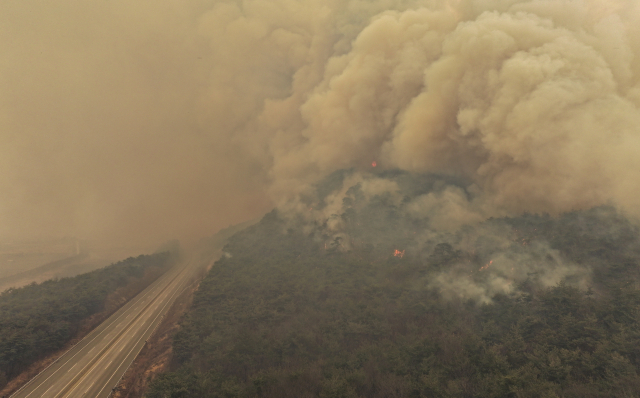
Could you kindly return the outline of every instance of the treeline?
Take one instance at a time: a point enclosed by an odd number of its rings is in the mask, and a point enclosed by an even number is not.
[[[25,287],[9,289],[0,294],[0,389],[11,379],[27,368],[32,363],[61,348],[77,334],[83,320],[103,310],[108,295],[123,287],[140,280],[146,274],[155,270],[163,271],[173,262],[174,256],[170,251],[156,254],[132,257],[101,269],[73,277],[46,281],[39,284],[33,283]]]
[[[495,239],[473,231],[467,233],[477,237],[467,250],[451,241],[466,241],[455,237],[424,249],[408,250],[401,257],[364,243],[339,251],[339,238],[333,247],[302,228],[297,229],[272,212],[259,223],[233,236],[224,250],[229,254],[218,261],[202,282],[174,340],[172,372],[161,375],[152,384],[145,397],[293,397],[347,398],[352,397],[640,397],[640,297],[639,290],[640,234],[637,228],[609,207],[554,217],[531,215],[486,221],[481,231],[505,231],[500,251],[516,254],[532,246],[548,248],[546,257],[526,257],[531,261],[549,262],[558,273],[565,262],[584,271],[590,278],[562,278],[559,283],[547,284],[536,270],[512,280],[513,288],[492,296],[490,302],[448,295],[434,282],[445,270],[456,268],[458,275],[475,272],[484,280],[466,287],[461,284],[475,279],[456,278],[460,291],[490,284],[491,268],[478,272],[494,249],[478,254],[483,239]],[[350,220],[366,222],[351,211]]]

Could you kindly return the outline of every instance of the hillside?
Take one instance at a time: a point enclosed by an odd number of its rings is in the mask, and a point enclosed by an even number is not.
[[[395,182],[399,192],[369,195],[361,182],[347,187],[347,174],[333,176],[318,187],[318,197],[309,206],[330,207],[337,197],[343,205],[333,209],[333,220],[340,220],[340,228],[331,227],[331,216],[323,223],[274,211],[266,215],[261,222],[234,235],[224,249],[226,256],[219,260],[205,277],[174,339],[173,371],[156,379],[146,397],[640,397],[640,300],[639,287],[640,230],[612,207],[602,207],[552,216],[527,214],[521,216],[495,218],[445,231],[435,228],[434,216],[420,219],[408,211],[419,197],[465,188],[437,176],[414,176],[404,173],[382,176]]]
[[[13,288],[0,293],[0,393],[6,384],[34,363],[61,349],[73,339],[84,333],[140,291],[168,269],[175,262],[174,254],[166,252],[132,257],[101,269],[73,277],[51,280],[38,284],[34,283],[20,288]],[[100,312],[104,316],[94,319]]]

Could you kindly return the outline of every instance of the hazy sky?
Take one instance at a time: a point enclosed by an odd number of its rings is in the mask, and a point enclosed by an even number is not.
[[[198,21],[204,11],[203,5],[192,1],[101,1],[10,1],[0,2],[0,233],[2,238],[69,235],[95,239],[106,238],[147,243],[173,237],[208,235],[229,224],[259,215],[271,207],[264,193],[263,170],[244,156],[230,140],[231,128],[216,116],[215,104],[208,105],[213,61],[207,38],[198,33]]]
[[[474,183],[488,207],[498,212],[539,211],[556,212],[614,202],[633,214],[640,214],[640,111],[640,10],[636,0],[226,0],[110,0],[95,2],[75,0],[5,0],[0,3],[0,239],[66,236],[152,243],[171,238],[192,238],[211,234],[219,228],[260,215],[275,205],[293,201],[317,178],[341,167],[367,168],[375,159],[381,167],[396,167],[412,171],[456,174]]]

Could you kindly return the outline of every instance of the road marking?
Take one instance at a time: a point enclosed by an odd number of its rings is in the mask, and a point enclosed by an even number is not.
[[[186,289],[186,285],[184,287],[176,289],[170,298],[165,304],[161,310],[138,340],[133,346],[135,348],[145,336],[153,324],[155,323],[159,316],[163,314],[164,310],[169,303],[173,302],[174,297],[178,294],[180,294]],[[117,374],[122,366],[126,361],[126,357],[124,362],[123,360],[113,374]],[[134,361],[146,343],[146,339],[144,344],[143,344],[134,356]],[[103,390],[108,387],[110,378],[107,383],[99,392],[97,396],[99,397]],[[114,387],[118,387],[117,386],[124,375],[124,372]],[[155,327],[151,334],[146,338],[148,338],[155,332]],[[178,282],[178,287],[182,287],[180,285],[183,281]],[[125,372],[131,366],[130,363]],[[159,323],[155,326],[158,327]],[[133,363],[133,360],[130,362]]]
[[[55,397],[65,397],[71,394],[89,374],[89,373],[114,345],[124,337],[125,332],[131,328],[137,320],[144,314],[148,312],[155,300],[162,296],[162,295],[169,287],[173,285],[174,281],[178,279],[180,275],[187,271],[188,266],[185,266],[177,271],[177,273],[143,309],[137,314],[135,318],[128,323],[125,328],[122,329],[114,339],[107,343],[100,353],[97,354],[70,382],[65,385],[60,393]],[[125,347],[121,347],[120,352],[123,348]]]
[[[33,389],[30,393],[25,396],[25,398],[27,398],[36,391],[39,387],[45,383],[59,371],[63,366],[64,365],[69,362],[77,355],[81,352],[82,352],[82,349],[79,349],[72,357],[60,364],[60,366],[48,377]],[[117,318],[113,320],[107,325],[104,328],[100,333],[95,336],[90,340],[86,342],[85,347],[95,340],[96,339],[107,330],[110,325],[111,325],[123,316],[128,311],[132,308],[130,307],[129,307],[120,314]],[[23,389],[29,385],[31,383],[27,383],[27,384],[10,396],[12,397],[17,394]],[[68,351],[66,352],[69,352],[74,348],[85,341],[83,339]],[[59,360],[64,358],[60,357],[55,363],[58,363]],[[85,337],[85,338],[91,336],[92,332]],[[31,380],[35,380],[35,377],[34,379]],[[51,387],[47,390],[48,391]]]
[[[95,379],[93,383],[91,383],[91,384],[85,391],[83,394],[83,396],[87,394],[90,389],[92,388],[95,383]]]
[[[156,291],[158,286],[161,286],[163,281],[169,279],[170,271],[169,270],[157,279],[148,287],[149,291],[144,290],[119,309],[100,325],[88,334],[79,342],[74,345],[66,352],[50,365],[33,378],[9,397],[14,397],[38,379],[38,376],[45,372],[52,366],[59,363],[59,366],[55,371],[39,384],[35,386],[31,392],[23,398],[27,398],[41,386],[57,373],[65,364],[69,362],[82,351],[82,343],[85,347],[95,340],[119,319],[134,308],[136,304],[145,298],[152,292]],[[66,359],[65,355],[69,354],[72,350],[79,347],[81,348],[70,358]],[[121,312],[116,319],[110,319],[120,312]],[[61,363],[58,361],[65,360]]]
[[[43,394],[44,397],[48,391],[55,385],[55,383],[47,389]]]

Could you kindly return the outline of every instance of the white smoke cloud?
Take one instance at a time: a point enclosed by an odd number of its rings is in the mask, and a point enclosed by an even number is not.
[[[454,264],[450,268],[433,274],[429,274],[422,283],[432,288],[437,288],[446,298],[470,299],[480,303],[491,303],[493,298],[499,294],[507,295],[512,294],[518,294],[519,285],[528,280],[534,281],[541,286],[546,287],[555,286],[567,278],[571,278],[573,285],[586,290],[590,282],[590,269],[564,261],[560,254],[543,243],[535,242],[533,246],[519,252],[512,249],[498,252],[480,268],[470,268],[468,264]],[[496,236],[495,239],[504,240],[504,236]]]
[[[470,202],[466,193],[461,188],[452,186],[438,192],[433,192],[417,197],[408,207],[408,212],[411,217],[418,218],[429,218],[431,228],[440,231],[454,231],[467,224],[474,224],[483,221],[487,218],[483,213],[482,209],[478,208],[475,204]]]

